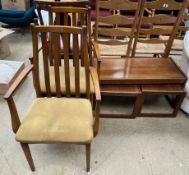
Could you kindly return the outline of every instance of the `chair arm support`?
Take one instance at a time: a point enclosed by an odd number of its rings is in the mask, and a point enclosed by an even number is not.
[[[33,65],[29,65],[24,68],[24,69],[18,76],[13,83],[4,96],[4,99],[7,100],[11,97],[12,97],[14,93],[22,82],[24,81],[27,76],[31,71],[33,69]]]
[[[92,79],[94,86],[96,99],[95,112],[95,120],[93,128],[94,132],[94,136],[96,136],[98,132],[99,128],[100,108],[101,95],[100,90],[99,81],[96,69],[92,67],[89,67],[89,69]]]
[[[101,56],[99,46],[97,42],[96,41],[92,41],[92,43],[94,50],[94,54],[97,60],[100,61],[101,61]]]
[[[6,98],[8,105],[11,117],[11,121],[12,127],[13,132],[16,134],[17,130],[18,130],[21,123],[19,117],[15,103],[12,96],[10,96],[7,100]]]
[[[94,132],[94,136],[96,136],[98,134],[100,122],[100,101],[96,101],[95,114],[95,121],[93,127]]]
[[[101,101],[101,97],[100,88],[98,76],[96,69],[92,67],[89,67],[89,69],[92,79],[95,91],[96,101],[100,101],[99,102]]]

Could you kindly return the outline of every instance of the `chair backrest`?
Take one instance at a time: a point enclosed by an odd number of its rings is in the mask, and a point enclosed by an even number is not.
[[[187,0],[180,1],[170,0],[156,0],[152,1],[142,0],[142,2],[139,21],[135,38],[132,52],[132,56],[135,56],[136,49],[137,45],[137,43],[156,44],[164,44],[165,46],[163,57],[168,57],[170,51],[171,50],[167,48],[171,48],[174,37],[181,20],[182,15],[187,4]],[[145,9],[147,9],[154,12],[153,15],[149,15],[147,16],[145,12]],[[175,11],[179,12],[177,16],[173,15],[170,13],[168,13],[172,11]],[[143,28],[144,24],[150,26],[147,28]],[[161,36],[168,36],[166,37],[159,37]]]
[[[49,24],[52,25],[60,25],[73,26],[78,27],[87,26],[87,33],[89,45],[89,49],[90,65],[93,65],[92,57],[92,53],[91,34],[91,11],[90,7],[83,8],[81,7],[53,7],[49,6],[48,10],[49,14]],[[52,17],[55,17],[55,21],[53,21],[54,18]]]
[[[182,49],[183,45],[184,44],[180,44],[184,42],[183,41],[185,34],[186,31],[189,30],[189,23],[187,22],[189,19],[189,15],[185,13],[185,11],[186,10],[189,5],[189,1],[187,1],[184,8],[185,10],[183,11],[182,10],[182,15],[180,15],[180,18],[176,26],[175,27],[175,34],[173,38],[172,37],[170,42],[173,43],[174,48],[173,49],[178,50]],[[172,50],[171,46],[170,46],[168,47],[167,48],[168,52],[170,52],[171,48]],[[182,41],[180,42],[179,43],[178,39]],[[174,43],[174,39],[175,41],[175,46]],[[177,40],[178,41],[178,45],[177,42]]]
[[[86,92],[85,94],[88,99],[90,95],[89,65],[89,61],[87,45],[87,38],[86,27],[78,28],[80,27],[56,26],[32,26],[33,53],[33,62],[34,68],[33,70],[34,86],[38,97],[42,97],[43,95],[41,87],[41,81],[44,80],[45,87],[46,91],[46,96],[48,97],[55,96],[59,97],[63,96],[64,93],[66,97],[76,96],[74,97],[81,97],[80,78],[81,69],[83,69],[85,73],[83,74],[86,84]],[[69,61],[69,53],[70,51],[68,45],[68,38],[73,34],[73,66]],[[64,44],[64,59],[61,59],[61,55],[60,42],[61,40]],[[42,45],[41,50],[42,52],[42,56],[38,53],[40,38]],[[74,94],[71,90],[71,83],[74,83],[75,89]],[[52,91],[52,83],[54,83],[55,89],[55,95]],[[50,66],[50,61],[49,56],[53,62],[53,66]],[[82,47],[79,51],[79,41]],[[81,53],[82,59],[79,58],[79,52]],[[51,40],[48,40],[49,36],[51,36]],[[81,40],[78,39],[80,34]],[[54,74],[51,74],[53,70]],[[61,84],[64,83],[64,85]]]
[[[129,56],[135,30],[136,30],[137,20],[139,15],[140,5],[141,5],[140,1],[136,2],[135,2],[128,0],[97,0],[96,3],[96,11],[95,32],[95,40],[99,42],[97,43],[108,45],[125,45],[125,55],[122,56]],[[100,16],[100,11],[102,10],[109,10],[111,15],[105,16]],[[122,15],[123,10],[124,12],[129,11],[134,11],[134,16],[130,16]]]

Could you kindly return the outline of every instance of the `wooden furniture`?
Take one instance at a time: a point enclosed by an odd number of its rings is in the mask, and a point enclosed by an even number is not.
[[[127,1],[121,1],[110,0],[108,1],[97,1],[97,15],[100,8],[116,9],[116,12],[112,12],[112,16],[108,17],[98,17],[96,20],[96,29],[95,27],[96,37],[93,43],[94,49],[94,55],[97,60],[98,73],[100,77],[101,95],[128,96],[134,96],[136,100],[132,114],[128,115],[112,114],[101,114],[101,117],[135,118],[137,116],[151,116],[172,117],[176,116],[177,113],[185,94],[184,88],[186,80],[186,76],[179,69],[171,58],[168,58],[169,50],[176,32],[178,24],[180,23],[183,11],[187,3],[187,0],[180,2],[176,2],[173,0],[168,0],[164,1],[160,0],[152,1],[143,1],[135,3]],[[132,19],[132,23],[135,28],[130,30],[136,34],[134,41],[134,45],[128,46],[127,54],[124,56],[120,54],[121,58],[112,57],[111,53],[114,52],[113,47],[109,50],[109,54],[103,57],[98,43],[106,43],[111,46],[114,44],[118,45],[123,37],[116,39],[128,31],[128,26],[130,19],[125,20],[128,17],[119,14],[120,10],[128,9],[133,10],[134,6],[136,11],[138,6],[140,9],[140,15],[138,24],[136,24],[134,19]],[[169,100],[173,108],[173,112],[169,113],[162,113],[158,112],[144,113],[142,110],[143,104],[145,97],[151,95],[175,96]],[[137,47],[140,42],[144,44],[151,44],[149,45],[161,44],[167,47],[158,52],[157,46],[155,52],[147,46],[147,50],[143,53],[148,53],[148,51],[155,55],[160,54],[165,57],[158,59],[144,57],[134,58],[137,51]],[[144,11],[150,11],[150,9],[167,10],[179,10],[178,18],[163,14],[158,14],[144,15]],[[111,36],[110,41],[99,41],[99,35]],[[159,38],[159,35],[165,35],[170,35],[170,39],[164,41]],[[165,26],[165,24],[175,24],[175,27]],[[128,54],[131,50],[133,47],[132,58]],[[151,27],[143,28],[146,24]]]
[[[42,17],[41,10],[48,10],[48,6],[50,5],[51,6],[67,6],[80,7],[84,7],[88,5],[89,5],[89,4],[88,0],[35,0],[37,11],[39,16],[40,24],[43,25],[44,25],[43,19]]]
[[[141,90],[141,94],[139,94],[136,102],[135,111],[137,112],[136,116],[152,116],[171,117],[175,117],[177,113],[185,94],[184,88],[186,80],[186,77],[183,72],[179,69],[171,58],[161,58],[157,59],[151,58],[127,58],[123,59],[111,59],[103,60],[101,64],[101,68],[100,81],[101,87],[108,85],[109,86],[117,86],[115,85],[129,87],[132,85],[137,85]],[[148,95],[176,95],[173,106],[174,110],[172,113],[144,113],[141,111],[143,104],[144,98]]]
[[[121,0],[110,0],[106,1],[98,0],[96,2],[96,10],[95,33],[95,38],[93,43],[94,51],[94,57],[97,58],[97,63],[98,73],[102,79],[101,72],[103,75],[103,70],[101,70],[101,64],[104,68],[104,63],[111,64],[111,60],[112,56],[115,57],[115,63],[118,69],[122,66],[122,63],[118,64],[116,62],[117,58],[130,56],[130,52],[135,31],[139,14],[140,2],[133,2],[126,0],[125,1]],[[128,96],[137,99],[139,95],[141,95],[140,87],[137,85],[131,85],[127,86],[120,84],[116,84],[110,81],[108,85],[103,83],[101,78],[100,82],[101,86],[101,91],[102,95],[107,96]],[[116,117],[123,118],[129,117],[132,118],[136,116],[138,109],[138,104],[136,100],[133,110],[131,114],[111,114],[101,113],[101,117],[108,117],[112,118]],[[130,16],[122,15],[122,11],[132,11],[134,12],[134,16]],[[109,11],[111,15],[105,16],[101,16],[101,10],[105,10]],[[104,46],[111,48],[105,54],[101,48],[101,44]],[[119,48],[123,49],[116,52],[115,51]],[[107,64],[107,69],[109,69],[108,66]],[[119,70],[120,72],[123,70]]]
[[[87,31],[88,43],[89,51],[90,65],[93,65],[92,54],[91,31],[91,13],[90,8],[76,7],[53,7],[49,6],[48,13],[49,11],[49,24],[51,25],[55,24],[54,25],[78,26],[77,27],[87,26]],[[72,51],[70,57],[73,57],[73,39],[71,36],[70,41],[70,50]],[[53,13],[55,16],[55,23],[53,20]],[[79,45],[79,50],[81,49],[81,45]],[[63,44],[62,42],[62,47],[64,47]]]
[[[182,55],[182,53],[184,45],[183,41],[184,39],[185,33],[188,29],[189,31],[189,26],[185,22],[189,20],[189,17],[186,13],[185,15],[185,11],[183,11],[183,12],[176,27],[176,30],[174,40],[172,41],[173,43],[171,48],[169,48],[171,51],[171,55]],[[189,6],[189,2],[188,0],[185,6],[185,9]]]
[[[187,5],[187,0],[182,1],[168,0],[165,1],[163,0],[147,1],[143,0],[140,12],[140,17],[137,29],[136,37],[135,38],[132,53],[133,58],[136,54],[150,54],[156,56],[168,57],[172,46],[173,40],[176,34],[177,29],[181,21],[182,16],[185,9]],[[147,16],[145,14],[145,9],[152,10],[154,11],[153,15]],[[177,16],[175,16],[170,14],[169,11],[173,11],[175,10],[179,11]],[[143,28],[143,24],[151,26],[149,27],[151,28]],[[161,11],[159,13],[155,13],[159,11]],[[165,38],[161,36],[166,36],[166,38]]]
[[[122,48],[124,48],[122,52],[117,52],[113,54],[113,52],[103,53],[105,51],[101,51],[100,55],[103,56],[113,56],[111,55],[120,56],[129,56],[130,54],[133,39],[135,30],[136,29],[137,21],[139,14],[140,6],[140,2],[133,2],[128,0],[122,1],[124,0],[116,0],[118,1],[112,0],[105,1],[101,0],[97,0],[96,3],[96,10],[95,31],[95,43],[110,46],[113,48],[113,46],[125,46]],[[112,14],[108,16],[100,16],[100,12],[102,9],[105,10],[109,10]],[[130,16],[122,15],[122,11],[132,11],[130,10],[134,11],[134,16]]]
[[[87,44],[86,28],[54,26],[32,26],[33,54],[33,66],[26,67],[24,70],[15,81],[3,98],[7,100],[11,114],[12,128],[16,135],[16,140],[19,141],[32,171],[36,170],[29,149],[28,144],[41,143],[62,143],[81,144],[86,146],[86,155],[87,171],[90,171],[90,158],[91,144],[93,137],[97,135],[99,124],[99,105],[101,98],[98,82],[98,77],[95,69],[89,66],[89,62]],[[20,122],[14,101],[13,100],[13,94],[26,76],[33,68],[33,79],[37,97],[28,110],[22,123]],[[74,67],[69,64],[69,50],[66,44],[68,41],[68,35],[72,34],[74,37],[74,60],[75,64]],[[90,76],[92,77],[92,81],[95,91],[95,107],[94,119],[90,97]],[[78,35],[81,35],[81,40],[83,44],[82,53],[83,63],[80,63],[78,55]],[[65,43],[64,60],[64,67],[61,61],[60,38]],[[42,57],[39,57],[38,48],[38,36],[41,35],[42,49]],[[47,36],[52,34],[52,40],[53,46],[52,51],[48,49],[47,45],[49,41]],[[54,65],[50,67],[49,58],[50,55],[53,59]],[[42,88],[46,88],[47,93],[45,99]],[[41,84],[40,79],[44,79],[44,85]],[[49,74],[50,70],[54,72],[53,76]],[[64,78],[64,84],[60,83]],[[43,73],[41,77],[39,71]],[[79,79],[81,74],[83,79]],[[71,75],[74,74],[74,80]],[[82,84],[85,79],[85,85]]]

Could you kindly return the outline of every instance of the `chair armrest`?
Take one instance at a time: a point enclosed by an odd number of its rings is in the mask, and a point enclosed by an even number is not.
[[[99,45],[96,41],[92,41],[92,43],[94,50],[95,57],[96,57],[98,61],[101,61],[101,56],[100,52]]]
[[[100,109],[101,95],[100,90],[99,81],[96,69],[92,67],[89,67],[89,70],[92,77],[93,85],[94,83],[95,93],[96,98],[95,113],[95,119],[93,127],[94,132],[94,136],[96,136],[98,133],[100,121]]]
[[[33,68],[33,65],[29,65],[25,67],[23,71],[21,71],[21,72],[10,87],[4,96],[4,99],[7,100],[11,97],[12,97],[12,96],[19,86],[25,79],[29,73],[30,73]]]
[[[101,101],[101,97],[100,88],[98,76],[96,69],[92,67],[89,67],[89,69],[92,79],[94,86],[95,91],[96,101]]]

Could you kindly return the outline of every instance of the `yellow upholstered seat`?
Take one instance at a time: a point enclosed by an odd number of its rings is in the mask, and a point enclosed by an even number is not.
[[[16,139],[21,142],[34,143],[42,142],[47,143],[63,142],[67,143],[90,143],[93,138],[93,117],[91,105],[90,101],[86,99],[66,98],[37,98],[32,104],[27,113],[16,135]]]
[[[85,71],[84,67],[80,67],[80,93],[82,94],[86,94],[86,86]],[[56,94],[55,75],[54,72],[54,68],[52,65],[49,69],[50,78],[50,82],[51,92],[54,94]],[[71,94],[75,94],[75,68],[72,66],[70,66],[70,86]],[[61,90],[62,94],[65,94],[65,71],[63,66],[61,66],[60,69],[60,82]],[[42,93],[46,93],[46,89],[44,77],[40,79],[42,80],[41,81],[40,84]],[[94,87],[90,76],[90,87],[91,93],[94,93]]]

